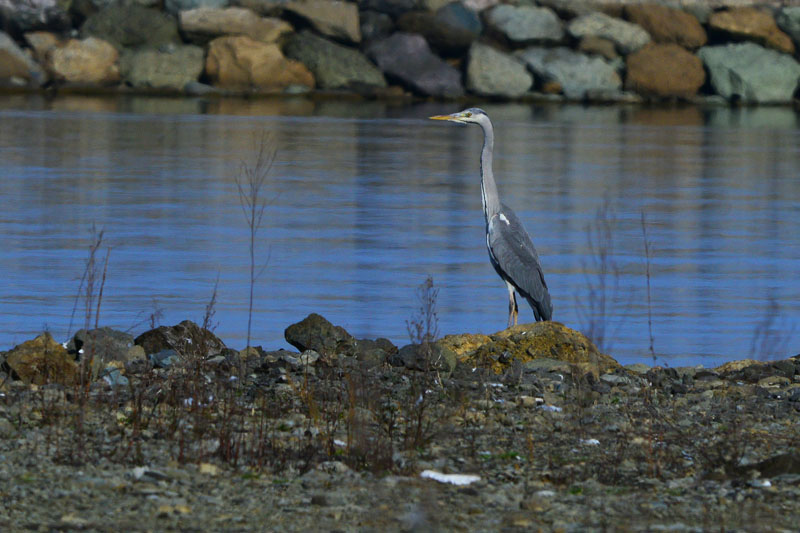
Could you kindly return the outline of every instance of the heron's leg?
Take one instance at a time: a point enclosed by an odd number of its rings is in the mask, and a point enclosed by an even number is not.
[[[518,309],[515,292],[514,286],[507,282],[507,286],[509,293],[509,312],[507,328],[513,326],[517,325]]]

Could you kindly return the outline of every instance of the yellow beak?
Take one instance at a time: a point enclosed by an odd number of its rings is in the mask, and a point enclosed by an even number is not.
[[[435,115],[437,116],[433,116],[429,117],[429,119],[434,120],[453,120],[454,117],[451,115]]]

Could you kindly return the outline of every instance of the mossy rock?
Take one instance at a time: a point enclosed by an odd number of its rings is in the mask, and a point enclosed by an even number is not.
[[[576,365],[581,371],[600,374],[615,370],[621,366],[613,358],[600,352],[594,344],[584,335],[557,322],[545,321],[529,324],[517,325],[489,336],[468,334],[447,336],[438,341],[456,352],[459,363],[479,367],[487,367],[498,373],[502,373],[515,361],[522,363],[543,358],[555,359]]]
[[[12,371],[14,375],[27,384],[42,385],[48,383],[58,383],[66,385],[74,384],[78,376],[78,366],[73,357],[63,346],[54,340],[50,333],[45,332],[32,340],[27,341],[15,347],[7,353],[6,364]]]

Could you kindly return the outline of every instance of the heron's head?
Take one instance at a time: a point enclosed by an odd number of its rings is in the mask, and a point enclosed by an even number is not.
[[[448,115],[440,115],[428,117],[432,120],[443,120],[450,121],[462,124],[476,123],[480,123],[483,118],[488,116],[483,110],[478,108],[470,108],[459,112]]]

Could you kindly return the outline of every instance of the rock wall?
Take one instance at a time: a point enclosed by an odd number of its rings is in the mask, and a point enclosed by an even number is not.
[[[657,3],[593,0],[456,0],[360,0],[353,2],[338,0],[0,0],[0,86],[14,88],[102,87],[203,94],[349,92],[380,97],[398,95],[455,99],[470,95],[500,99],[542,98],[593,101],[686,100],[722,100],[734,103],[776,104],[793,102],[800,80],[797,46],[800,42],[800,7],[783,6],[784,2],[756,4],[745,0],[663,0]]]

